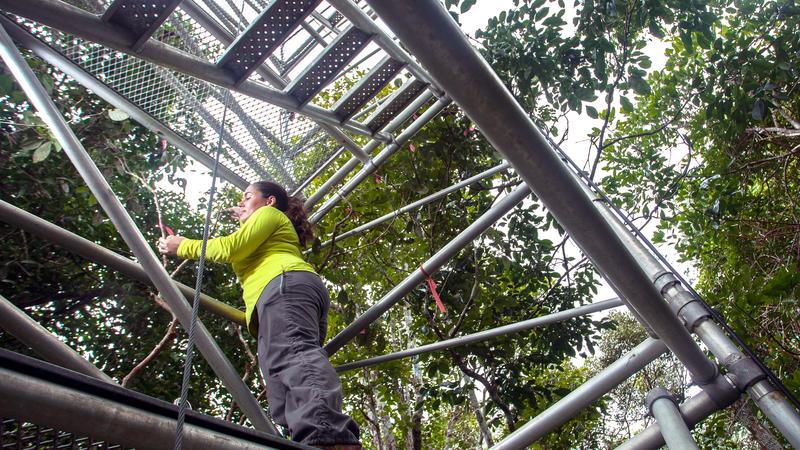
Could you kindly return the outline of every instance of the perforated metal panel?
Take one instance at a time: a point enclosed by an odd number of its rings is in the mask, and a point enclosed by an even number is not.
[[[248,78],[251,73],[256,70],[299,24],[322,0],[277,0],[256,19],[250,25],[230,46],[216,65],[226,68],[235,74],[238,83],[242,82]]]
[[[302,44],[296,46],[296,50],[292,53],[282,62],[276,65],[280,70],[281,76],[285,76],[315,48],[318,43],[314,38],[309,36]],[[335,27],[345,18],[339,12],[334,10],[334,11],[327,20],[331,27]]]
[[[116,0],[105,12],[102,19],[107,22],[120,26],[131,31],[138,38],[131,47],[137,51],[145,41],[150,37],[175,9],[182,0]]]
[[[120,450],[124,448],[119,445],[93,439],[87,436],[79,436],[67,432],[14,419],[1,419],[0,424],[0,449],[38,450],[45,449],[74,450],[81,449],[102,450]]]
[[[358,83],[339,100],[333,107],[334,113],[339,119],[343,121],[350,118],[390,82],[406,64],[402,62],[388,57],[375,67]]]
[[[310,99],[324,88],[369,42],[372,35],[352,26],[345,32],[339,35],[335,41],[331,43],[314,63],[310,66],[289,85],[287,89],[288,93],[302,105],[306,104]]]
[[[426,83],[414,79],[406,82],[396,94],[387,102],[378,109],[367,121],[366,125],[373,131],[377,131],[384,127],[395,115],[409,105],[426,87]]]

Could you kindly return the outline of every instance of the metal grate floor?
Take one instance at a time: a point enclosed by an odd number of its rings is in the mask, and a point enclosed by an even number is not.
[[[67,432],[26,422],[11,418],[3,418],[0,424],[0,449],[29,450],[43,450],[47,449],[60,450],[121,450],[125,448],[120,445],[93,439],[87,436],[80,436]]]

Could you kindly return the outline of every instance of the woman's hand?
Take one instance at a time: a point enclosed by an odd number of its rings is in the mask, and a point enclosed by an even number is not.
[[[244,208],[243,208],[239,206],[235,206],[235,207],[228,208],[227,211],[229,214],[231,219],[235,221],[240,221],[241,216],[244,212]]]
[[[177,251],[182,241],[186,239],[185,237],[177,235],[167,236],[159,239],[157,243],[157,248],[160,253],[164,255],[177,256]]]

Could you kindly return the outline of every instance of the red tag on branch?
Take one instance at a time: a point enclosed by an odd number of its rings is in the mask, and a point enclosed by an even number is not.
[[[431,276],[426,272],[422,266],[420,266],[421,271],[426,277],[426,281],[429,288],[439,310],[444,314],[446,313],[446,309],[437,291],[435,282]]]
[[[168,226],[164,225],[163,223],[159,221],[159,225],[158,223],[159,228],[167,234],[171,236],[175,235],[174,234],[174,231]]]

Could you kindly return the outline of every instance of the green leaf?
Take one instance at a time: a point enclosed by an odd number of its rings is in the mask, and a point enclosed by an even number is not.
[[[549,12],[549,7],[545,7],[538,10],[535,15],[534,18],[535,21],[538,21],[546,17]]]
[[[54,88],[54,83],[51,76],[47,74],[41,74],[39,77],[41,83],[44,88],[49,95],[52,95]]]
[[[623,111],[627,113],[631,113],[635,110],[634,109],[633,105],[627,97],[621,95],[620,100],[620,101]]]
[[[692,54],[693,52],[693,42],[691,32],[687,32],[682,30],[680,32],[680,38],[688,54]]]
[[[764,119],[766,112],[766,102],[762,99],[758,99],[755,103],[751,112],[752,118],[759,121]]]
[[[647,95],[651,93],[651,89],[647,81],[640,77],[636,76],[634,77],[630,77],[629,82],[630,85],[637,94],[642,95]]]
[[[14,83],[10,76],[5,74],[0,74],[0,95],[6,95],[10,93],[14,88]]]
[[[117,122],[127,120],[130,116],[125,112],[121,110],[118,109],[108,110],[108,115],[110,119]]]
[[[32,159],[33,163],[39,163],[45,160],[49,155],[51,153],[52,145],[50,142],[44,142],[33,152]]]
[[[474,6],[477,0],[464,0],[464,1],[461,5],[460,10],[462,14],[465,13]]]
[[[41,146],[41,145],[45,142],[40,140],[36,140],[31,142],[24,145],[21,149],[23,151],[30,151],[35,149]]]
[[[599,115],[597,109],[592,106],[587,105],[586,107],[586,111],[588,115],[592,118],[597,119]]]

